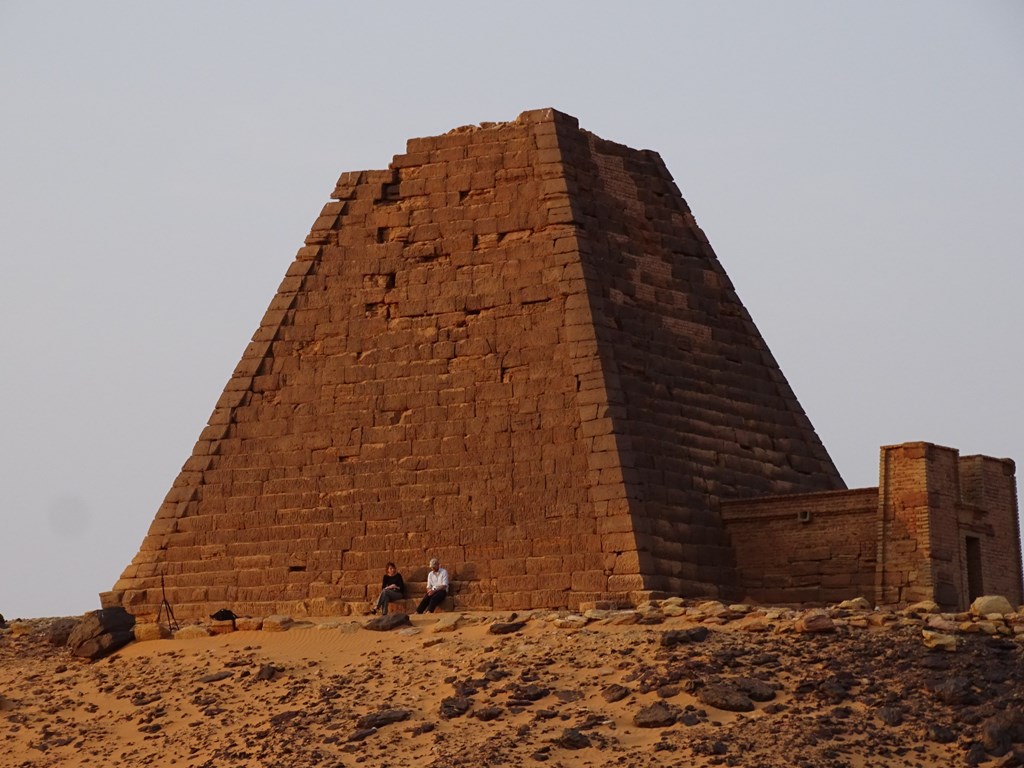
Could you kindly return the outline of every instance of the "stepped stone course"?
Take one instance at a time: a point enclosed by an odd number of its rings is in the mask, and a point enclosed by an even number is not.
[[[598,601],[634,604],[656,593],[737,596],[736,563],[717,508],[720,499],[841,490],[845,485],[658,154],[599,139],[566,114],[547,109],[524,113],[511,122],[460,128],[441,136],[411,140],[386,170],[344,173],[294,260],[134,559],[101,602],[152,615],[161,603],[160,577],[178,616],[191,618],[228,605],[238,614],[341,615],[373,598],[386,561],[395,561],[413,590],[424,577],[428,558],[436,555],[453,575],[460,608],[574,608]]]

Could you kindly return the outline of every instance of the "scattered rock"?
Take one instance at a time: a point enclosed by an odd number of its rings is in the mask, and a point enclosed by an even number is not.
[[[488,629],[488,634],[501,635],[515,633],[521,631],[526,625],[526,621],[514,621],[510,622],[496,622],[490,625]]]
[[[237,631],[260,631],[263,627],[263,623],[264,621],[262,617],[240,617],[236,619]]]
[[[397,708],[389,708],[373,713],[365,715],[358,720],[357,725],[359,729],[378,729],[387,725],[403,721],[409,718],[410,714],[408,710]]]
[[[976,598],[971,604],[970,611],[974,616],[986,616],[990,614],[994,614],[1005,615],[1014,613],[1014,609],[1005,597],[996,595],[987,595]]]
[[[708,637],[709,631],[706,627],[700,626],[691,628],[678,630],[672,630],[664,632],[661,637],[661,645],[665,647],[672,647],[678,645],[703,642]]]
[[[633,722],[636,727],[645,728],[662,728],[671,726],[676,722],[678,715],[678,711],[675,707],[659,702],[657,702],[642,709],[634,715]]]
[[[725,711],[744,712],[753,711],[755,707],[750,697],[737,688],[724,684],[713,684],[700,689],[697,694],[698,699],[705,704]]]
[[[263,619],[262,626],[263,631],[284,631],[290,628],[294,621],[291,616],[277,615],[272,615]]]
[[[557,618],[553,622],[554,627],[565,629],[580,629],[586,626],[589,621],[585,616],[577,615],[571,615]]]
[[[408,614],[399,612],[377,617],[371,620],[364,625],[364,629],[375,631],[389,631],[402,626],[411,626],[411,621]]]
[[[229,670],[224,670],[219,672],[209,674],[199,678],[199,683],[211,683],[226,679],[233,676],[233,672]]]
[[[927,648],[949,651],[956,651],[957,647],[957,638],[953,635],[922,629],[923,643]]]
[[[466,696],[452,696],[442,700],[440,706],[440,716],[445,719],[452,719],[464,715],[469,709],[471,705],[471,701]]]
[[[88,613],[77,623],[69,635],[67,643],[73,655],[92,660],[101,658],[131,642],[134,637],[132,630],[136,619],[121,607],[98,610]]]
[[[64,646],[68,644],[68,640],[78,621],[73,618],[59,618],[51,622],[47,631],[47,640],[51,646]],[[0,617],[0,626],[3,625],[2,615]]]
[[[563,732],[554,742],[562,748],[574,750],[586,748],[591,746],[591,740],[587,735],[574,728],[566,728]]]
[[[262,664],[256,675],[256,679],[262,681],[269,681],[274,679],[274,678],[283,671],[273,665],[273,664]]]
[[[209,629],[200,625],[187,625],[182,627],[173,633],[174,639],[195,639],[210,637]]]
[[[451,632],[464,625],[464,616],[460,614],[451,613],[453,614],[442,614],[436,623],[432,627],[431,631],[435,633],[442,633]]]
[[[902,724],[904,718],[902,709],[897,706],[885,706],[878,709],[876,714],[880,720],[887,725],[895,727]]]
[[[997,713],[983,722],[981,728],[981,742],[986,752],[994,757],[1001,757],[1009,751],[1013,743],[1024,743],[1024,710],[1016,708]]]
[[[497,706],[487,706],[473,712],[472,716],[482,721],[489,721],[497,719],[501,717],[503,713],[502,708]]]
[[[134,630],[135,640],[138,642],[143,642],[164,639],[169,639],[171,635],[170,629],[163,624],[151,622],[135,624]]]
[[[776,696],[776,690],[770,683],[754,678],[742,677],[731,679],[731,684],[744,693],[752,700],[758,702],[765,702],[774,700]]]
[[[841,602],[838,607],[845,610],[870,610],[872,607],[871,603],[864,597],[857,597],[852,599],[846,600]]]
[[[820,633],[833,632],[835,629],[835,625],[828,613],[823,610],[817,609],[806,612],[798,617],[794,623],[794,630],[800,633]]]
[[[619,684],[611,684],[602,689],[601,694],[604,699],[610,703],[613,703],[621,700],[630,694],[630,690],[626,687]]]

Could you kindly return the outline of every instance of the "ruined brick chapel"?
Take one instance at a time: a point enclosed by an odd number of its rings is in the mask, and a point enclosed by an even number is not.
[[[1022,602],[1020,537],[1014,463],[919,442],[881,448],[879,487],[848,490],[658,154],[602,140],[555,109],[525,112],[512,122],[458,128],[438,137],[413,139],[385,170],[344,173],[293,262],[134,558],[101,604],[155,615],[165,593],[180,618],[229,607],[239,614],[335,615],[363,609],[376,590],[386,561],[395,561],[412,585],[423,577],[429,556],[439,557],[452,574],[458,608],[575,608],[598,601],[631,604],[656,595],[711,596],[772,602],[821,602],[862,595],[880,604],[930,599],[960,609],[979,593],[999,593]]]

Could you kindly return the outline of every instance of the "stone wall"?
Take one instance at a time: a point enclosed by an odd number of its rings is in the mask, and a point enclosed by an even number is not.
[[[932,599],[947,608],[964,610],[980,594],[1002,594],[1015,604],[1022,603],[1022,570],[1014,462],[982,456],[960,457],[957,450],[919,441],[880,449],[880,487],[841,492],[778,496],[721,502],[721,514],[735,552],[739,584],[746,597],[765,602],[832,602],[862,595],[878,604],[903,604]]]
[[[873,597],[876,565],[877,543],[878,488],[725,501],[721,505],[721,514],[735,552],[739,584],[745,598],[764,603],[835,602],[860,596]]]

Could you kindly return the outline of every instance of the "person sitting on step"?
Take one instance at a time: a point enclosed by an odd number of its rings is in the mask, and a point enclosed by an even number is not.
[[[430,570],[427,576],[427,589],[426,594],[417,608],[417,614],[421,614],[426,611],[433,612],[446,599],[449,583],[448,571],[441,567],[437,558],[433,558],[429,561]]]
[[[388,615],[388,606],[389,602],[405,599],[405,587],[403,579],[393,562],[387,562],[385,574],[382,578],[381,591],[372,612],[375,614],[379,612],[384,615]]]

